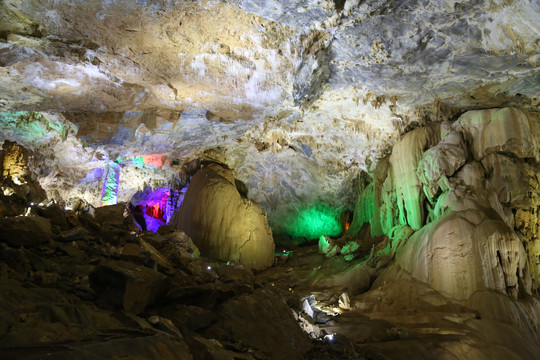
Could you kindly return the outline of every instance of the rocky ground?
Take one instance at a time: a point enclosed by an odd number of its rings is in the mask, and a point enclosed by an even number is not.
[[[528,329],[518,329],[509,322],[491,319],[446,299],[427,285],[402,275],[399,283],[388,284],[377,279],[392,260],[390,256],[359,248],[350,262],[344,256],[323,246],[312,245],[291,249],[278,249],[275,266],[255,274],[242,266],[229,262],[218,262],[202,257],[190,238],[183,233],[165,226],[157,233],[137,231],[123,204],[94,209],[82,203],[71,211],[52,203],[26,207],[25,215],[0,219],[0,310],[0,358],[7,359],[335,359],[424,359],[485,358],[492,355],[496,358],[533,358],[520,355],[534,355],[538,347],[537,333]]]

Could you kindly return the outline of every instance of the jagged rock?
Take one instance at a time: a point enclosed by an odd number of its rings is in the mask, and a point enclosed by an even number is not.
[[[452,176],[467,160],[467,153],[466,146],[460,133],[456,132],[452,132],[448,134],[436,145],[424,152],[417,168],[417,174],[423,186],[424,192],[428,199],[434,199],[440,187],[444,191],[449,190],[448,177]]]
[[[358,251],[360,247],[360,246],[357,241],[353,241],[355,240],[347,242],[341,249],[340,252],[343,255],[347,255],[352,254]]]
[[[51,202],[45,206],[36,206],[32,208],[38,215],[48,219],[53,226],[57,227],[62,230],[66,230],[76,224],[70,223],[70,222],[65,210],[60,205],[55,202]]]
[[[92,237],[89,231],[85,228],[81,226],[77,226],[70,229],[62,232],[55,237],[55,240],[63,242],[69,242],[81,240],[82,241],[89,241]]]
[[[143,265],[148,261],[150,256],[149,252],[145,250],[140,246],[136,244],[132,243],[127,243],[119,250],[120,258],[121,260],[130,261],[138,264]]]
[[[166,276],[143,266],[136,265],[125,261],[114,261],[106,260],[99,264],[96,268],[90,275],[90,284],[98,296],[98,303],[115,308],[121,308],[128,312],[135,314],[141,313],[147,306],[152,304],[165,294],[167,290],[165,281]]]
[[[44,359],[67,360],[77,359],[84,360],[94,360],[120,358],[128,359],[136,357],[142,359],[152,359],[157,356],[173,360],[193,360],[194,358],[190,349],[184,340],[171,339],[167,334],[154,334],[133,330],[134,334],[129,336],[119,338],[117,335],[111,335],[101,336],[100,341],[83,341],[67,346],[59,346],[39,348],[31,352],[32,356],[37,359]],[[23,360],[28,358],[28,351],[17,349],[6,350],[12,360]]]
[[[327,237],[323,235],[320,236],[318,244],[319,246],[319,252],[327,257],[327,258],[332,257],[336,255],[340,252],[341,247],[337,244],[329,237]]]
[[[192,350],[195,358],[205,359],[224,360],[255,360],[256,358],[251,354],[246,352],[242,353],[231,351],[229,345],[229,349],[225,349],[223,345],[219,341],[215,339],[206,339],[202,337],[198,336],[194,336],[190,342],[190,350]]]
[[[163,236],[163,240],[159,240],[156,245],[160,251],[171,263],[179,265],[185,264],[197,259],[200,255],[200,252],[197,246],[196,247],[191,238],[182,231],[175,230]]]
[[[215,309],[226,300],[236,295],[247,293],[251,294],[253,290],[249,285],[241,284],[234,284],[230,283],[226,284],[218,281],[208,282],[203,284],[185,285],[172,287],[165,297],[166,301],[175,304],[179,303],[201,307],[207,309]]]
[[[120,204],[106,206],[102,206],[95,209],[95,221],[101,224],[110,224],[118,226],[123,226],[125,223],[124,218],[124,214],[128,212],[126,212],[126,205],[122,203],[118,203]]]
[[[19,216],[0,219],[0,240],[14,247],[18,247],[22,246],[27,247],[33,247],[45,244],[52,239],[53,235],[51,229],[51,223],[45,218],[37,216]]]
[[[232,172],[216,164],[210,164],[196,173],[189,186],[180,209],[174,215],[169,224],[183,231],[191,237],[203,255],[218,259],[236,261],[250,268],[257,269],[262,269],[274,264],[274,245],[271,231],[268,226],[266,218],[259,205],[247,199],[241,197],[236,188]]]
[[[187,329],[197,331],[206,328],[216,321],[219,315],[214,311],[197,306],[191,305],[187,305],[176,302],[161,311],[161,313],[169,318],[181,329]]]
[[[221,264],[215,268],[217,274],[218,274],[220,281],[227,283],[244,284],[252,284],[254,280],[253,272],[249,269],[240,264]]]
[[[93,304],[80,301],[75,297],[66,295],[55,289],[34,287],[28,289],[12,279],[0,282],[0,305],[3,310],[0,314],[0,347],[33,346],[37,344],[45,345],[51,343],[82,340],[89,336],[94,336],[103,331],[120,328],[122,324],[109,313],[96,308]],[[6,350],[2,348],[2,353],[4,356]]]

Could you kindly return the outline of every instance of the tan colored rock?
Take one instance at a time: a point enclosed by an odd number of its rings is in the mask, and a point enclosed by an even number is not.
[[[0,152],[0,186],[9,188],[18,195],[29,202],[34,202],[38,203],[46,198],[45,192],[38,183],[29,167],[29,163],[32,152],[14,142],[5,141]]]
[[[253,269],[263,269],[273,264],[274,260],[274,244],[271,231],[268,226],[266,217],[258,204],[242,197],[236,188],[232,171],[223,168],[216,164],[210,164],[197,172],[192,179],[180,209],[173,216],[169,224],[183,231],[191,237],[204,256],[224,260],[233,260]]]
[[[396,193],[399,212],[399,224],[409,224],[413,229],[418,230],[423,226],[425,218],[423,203],[425,196],[422,190],[422,184],[417,175],[417,168],[423,153],[426,149],[438,143],[440,136],[440,131],[439,126],[430,126],[416,129],[408,133],[395,145],[390,159],[390,163],[392,167],[392,178]]]
[[[515,108],[503,108],[496,109],[468,111],[459,118],[455,125],[458,130],[462,131],[471,142],[473,155],[475,159],[479,160],[483,158],[488,154],[494,152],[505,152],[514,154],[521,158],[533,157],[538,159],[538,144],[533,131],[530,121],[525,113]]]
[[[441,188],[444,191],[449,189],[448,178],[454,174],[467,160],[467,153],[466,146],[461,135],[457,132],[452,132],[447,135],[436,145],[424,152],[418,165],[417,172],[418,177],[422,183],[424,192],[429,199],[433,199]]]
[[[531,285],[527,267],[526,253],[518,236],[501,221],[489,218],[478,209],[476,219],[471,212],[454,213],[428,225],[413,235],[398,254],[396,258],[401,267],[408,271],[417,279],[427,283],[436,290],[451,298],[463,300],[468,299],[475,291],[493,289],[517,298],[519,292],[531,293]]]
[[[529,177],[526,171],[524,162],[518,160],[499,153],[489,153],[481,162],[489,175],[488,180],[489,184],[497,195],[498,199],[502,203],[508,203],[513,206],[519,205],[525,202],[530,192],[534,190],[529,184]]]

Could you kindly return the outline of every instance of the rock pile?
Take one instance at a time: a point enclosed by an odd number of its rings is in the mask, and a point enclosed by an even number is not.
[[[148,359],[301,359],[311,346],[310,340],[301,330],[284,300],[277,294],[267,291],[255,282],[251,270],[235,262],[216,262],[200,256],[199,250],[185,233],[164,225],[157,233],[138,231],[124,203],[95,209],[81,201],[70,211],[52,201],[45,204],[28,205],[20,215],[0,218],[0,357],[12,359],[101,359],[105,358]]]

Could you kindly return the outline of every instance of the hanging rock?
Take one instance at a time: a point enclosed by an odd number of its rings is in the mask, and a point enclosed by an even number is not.
[[[397,206],[399,210],[399,224],[407,224],[416,231],[423,226],[425,219],[425,214],[423,204],[425,196],[422,190],[422,184],[417,174],[417,168],[425,149],[437,144],[440,138],[440,129],[438,125],[416,129],[404,135],[400,142],[395,145],[390,159],[390,163],[392,167],[392,180],[396,192],[397,202]]]

